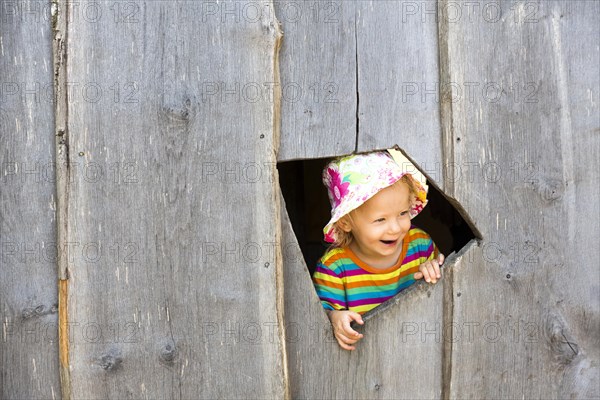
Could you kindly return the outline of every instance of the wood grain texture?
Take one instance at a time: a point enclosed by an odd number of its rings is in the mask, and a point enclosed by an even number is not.
[[[3,2],[0,6],[0,276],[0,398],[340,398],[600,398],[600,304],[598,174],[600,167],[599,66],[600,6],[596,1],[417,2],[361,1],[352,2],[186,1],[70,2],[68,24],[57,25],[49,1]],[[436,286],[417,285],[367,321],[359,348],[352,353],[339,349],[310,279],[277,185],[276,161],[330,156],[385,147],[398,143],[468,214],[485,240],[460,254]],[[59,378],[57,280],[68,308],[69,392],[61,392]],[[66,43],[55,41],[63,81],[53,81],[52,32],[69,33]],[[58,154],[68,162],[55,178],[54,133],[68,132]],[[65,200],[65,216],[57,233],[57,195]],[[285,38],[277,61],[279,32],[275,15],[281,19]]]
[[[307,158],[316,158],[347,154],[355,150],[357,97],[356,75],[355,2],[334,1],[330,2],[301,2],[290,0],[274,1],[276,15],[281,22],[284,36],[280,53],[281,86],[283,90],[282,97],[281,141],[278,156],[279,161]]]
[[[554,1],[525,3],[501,2],[502,18],[470,22],[466,18],[446,24],[448,49],[447,75],[453,82],[478,84],[473,97],[454,102],[447,126],[451,127],[454,161],[459,166],[473,165],[475,172],[470,180],[465,176],[454,184],[453,193],[474,219],[484,238],[482,245],[462,267],[454,271],[453,301],[454,321],[463,336],[453,344],[448,398],[600,398],[599,366],[600,333],[599,271],[594,262],[600,255],[596,240],[600,234],[598,223],[598,134],[600,126],[597,97],[600,83],[597,71],[600,10],[597,2]]]
[[[365,335],[353,352],[341,349],[333,336],[331,325],[317,297],[286,212],[282,207],[282,241],[284,250],[285,312],[291,397],[300,399],[323,398],[348,399],[365,398],[440,398],[442,386],[442,357],[444,333],[442,329],[442,300],[444,289],[444,279],[434,286],[420,285],[399,295],[398,299],[383,312],[366,321],[364,327],[357,328]]]
[[[274,189],[274,108],[275,50],[279,32],[271,10],[254,19],[242,9],[251,2],[199,2],[194,1],[96,2],[107,17],[93,23],[81,17],[69,25],[68,79],[89,87],[86,97],[73,101],[69,112],[70,163],[88,167],[88,173],[75,176],[69,188],[69,237],[85,250],[75,254],[69,268],[69,315],[75,327],[71,336],[71,374],[73,398],[280,398],[284,396],[283,352],[276,311],[276,242]],[[267,1],[252,3],[268,10],[273,6]]]
[[[0,317],[2,328],[0,335],[0,399],[55,399],[61,396],[58,371],[57,318],[57,293],[55,207],[54,168],[52,30],[48,22],[50,1],[3,2],[0,26],[0,181]]]
[[[359,110],[358,117],[358,151],[365,151],[391,147],[397,144],[406,151],[439,185],[443,185],[440,115],[440,93],[438,61],[438,41],[436,17],[436,2],[368,1],[357,1],[357,46]]]
[[[312,284],[311,278],[290,222],[281,192],[281,222],[285,288],[284,293],[285,303],[286,346],[288,353],[289,384],[292,398],[305,399],[317,397],[334,398],[339,390],[345,395],[344,383],[347,379],[332,378],[329,371],[343,369],[350,361],[350,355],[340,349],[333,335],[330,322],[325,314]]]

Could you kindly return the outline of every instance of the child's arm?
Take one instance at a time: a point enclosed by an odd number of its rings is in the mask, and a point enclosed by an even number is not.
[[[429,260],[419,266],[419,272],[414,273],[414,279],[416,280],[424,278],[426,282],[435,284],[440,277],[441,279],[440,267],[444,261],[444,255],[440,253],[437,259]]]
[[[364,336],[350,327],[350,322],[355,321],[362,325],[364,322],[360,314],[352,311],[344,310],[334,311],[336,310],[325,310],[331,322],[335,336],[340,346],[341,347],[346,350],[352,350],[356,349],[354,345]]]

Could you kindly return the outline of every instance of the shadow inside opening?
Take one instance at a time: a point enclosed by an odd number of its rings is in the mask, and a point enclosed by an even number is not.
[[[330,245],[323,240],[322,230],[330,218],[330,205],[326,189],[322,183],[321,178],[322,170],[331,158],[321,159],[297,160],[278,163],[280,184],[289,217],[305,261],[311,276],[316,268],[316,263]],[[413,224],[427,232],[432,238],[442,253],[448,255],[452,252],[459,252],[475,235],[469,225],[452,205],[429,181],[429,187],[428,196],[429,202],[420,214],[412,220]]]

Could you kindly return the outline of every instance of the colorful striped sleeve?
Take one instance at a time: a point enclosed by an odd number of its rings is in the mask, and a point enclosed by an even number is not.
[[[419,251],[422,257],[424,257],[426,261],[432,260],[437,258],[439,254],[439,251],[433,240],[426,232],[422,231],[427,236],[427,240],[421,243]]]
[[[339,270],[323,264],[323,259],[317,263],[317,266],[312,278],[317,294],[324,308],[330,310],[343,310],[347,309],[346,294],[345,288],[342,279],[339,274]]]
[[[436,245],[430,237],[427,242],[422,244],[420,247],[419,251],[421,255],[425,260],[423,261],[429,261],[434,259],[437,258],[438,252]]]
[[[425,231],[413,226],[409,232],[409,241],[408,250],[402,267],[403,269],[416,267],[425,262],[437,258],[439,251],[432,239]]]

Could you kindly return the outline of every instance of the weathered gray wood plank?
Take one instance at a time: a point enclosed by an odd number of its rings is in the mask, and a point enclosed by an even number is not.
[[[54,181],[52,32],[49,17],[50,1],[2,2],[0,16],[0,228],[0,317],[2,328],[0,335],[0,399],[55,399],[61,396],[58,371],[56,242]]]
[[[318,299],[295,237],[286,210],[282,207],[282,240],[284,252],[285,311],[290,388],[292,398],[334,398],[339,399],[364,398],[440,398],[442,386],[441,362],[442,356],[442,300],[444,289],[443,280],[433,287],[421,286],[412,290],[380,314],[367,321],[360,329],[365,335],[354,352],[349,352],[340,348],[333,336],[330,323]]]
[[[288,216],[281,192],[281,221],[284,270],[285,321],[287,337],[286,345],[289,371],[289,382],[291,397],[300,399],[317,397],[332,398],[336,395],[337,388],[342,386],[337,377],[332,379],[329,370],[339,371],[346,367],[350,359],[348,354],[338,350],[338,345],[333,336],[330,323],[323,310],[313,286],[309,272],[307,268]]]
[[[358,150],[363,151],[400,145],[439,186],[444,185],[441,170],[441,130],[439,116],[439,87],[436,4],[431,2],[361,1],[357,3],[357,48],[359,97]],[[371,341],[365,342],[364,355],[358,365],[374,374],[372,380],[376,382],[375,376],[385,377],[386,381],[377,392],[367,385],[368,390],[354,392],[356,398],[440,398],[442,391],[444,341],[442,339],[442,324],[444,320],[443,286],[441,282],[426,295],[423,291],[407,294],[395,308],[387,309],[370,323]]]
[[[278,155],[279,161],[307,158],[314,158],[348,154],[355,150],[356,142],[356,113],[357,107],[355,17],[355,3],[338,1],[324,2],[301,2],[289,0],[276,0],[274,4],[276,14],[282,25],[284,36],[280,52],[280,61],[282,96],[281,140]]]
[[[436,2],[368,1],[357,1],[357,43],[359,113],[358,132],[358,151],[364,151],[391,147],[396,144],[405,150],[439,185],[443,185],[440,115],[439,107],[440,101],[438,58],[438,46],[436,14]]]
[[[473,96],[454,103],[448,118],[454,161],[459,166],[473,165],[472,180],[465,176],[454,184],[454,194],[474,219],[484,238],[483,244],[462,267],[454,271],[453,304],[453,322],[461,334],[453,345],[448,397],[456,398],[600,398],[600,337],[599,270],[595,262],[600,256],[596,241],[600,234],[598,223],[599,117],[597,97],[600,87],[598,72],[600,11],[598,2],[553,1],[549,2],[496,3],[502,13],[500,19],[480,13],[454,22],[442,21],[448,33],[448,76],[452,82],[477,84]]]
[[[90,85],[88,99],[73,101],[69,109],[70,162],[94,167],[90,174],[76,176],[69,188],[69,237],[91,252],[75,254],[70,268],[69,313],[72,322],[80,324],[71,338],[71,374],[73,398],[282,398],[285,393],[283,353],[276,302],[276,207],[274,192],[274,136],[276,100],[268,84],[275,81],[277,27],[272,11],[254,20],[242,10],[249,2],[156,1],[117,3],[108,1],[96,3],[107,17],[94,24],[80,18],[69,25],[68,69],[70,80]],[[272,5],[267,1],[252,4],[268,10]]]

